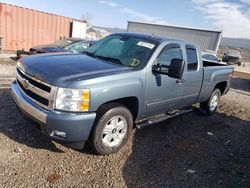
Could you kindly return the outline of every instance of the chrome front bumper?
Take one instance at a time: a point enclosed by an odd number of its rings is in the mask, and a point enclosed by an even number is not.
[[[33,106],[28,102],[29,98],[24,98],[25,95],[24,95],[16,82],[14,82],[11,87],[12,95],[12,96],[17,105],[21,110],[25,112],[31,116],[35,119],[45,124],[46,122],[47,116],[48,115]]]
[[[38,124],[41,131],[44,134],[55,140],[59,140],[69,142],[79,142],[86,141],[88,138],[92,129],[96,117],[96,113],[92,112],[84,113],[74,113],[58,111],[52,109],[50,110],[43,108],[37,104],[28,96],[22,91],[20,87],[15,80],[12,84],[11,89],[13,98],[16,104],[22,113],[23,116],[29,120],[32,120]]]

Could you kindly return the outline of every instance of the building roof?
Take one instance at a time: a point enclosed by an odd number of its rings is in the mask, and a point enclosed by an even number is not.
[[[222,30],[215,30],[202,28],[192,27],[186,27],[174,25],[168,25],[158,24],[146,22],[129,21],[128,21],[128,23],[132,23],[143,24],[157,26],[166,27],[175,28],[182,29],[193,30],[197,30],[201,31],[210,32],[222,33]]]

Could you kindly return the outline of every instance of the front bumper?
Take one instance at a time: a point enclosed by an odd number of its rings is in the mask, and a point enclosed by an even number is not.
[[[34,126],[39,128],[43,134],[44,134],[55,140],[59,140],[69,142],[83,142],[87,140],[89,136],[96,117],[96,113],[76,113],[64,112],[53,110],[48,110],[41,107],[35,103],[24,93],[22,91],[15,80],[12,84],[11,89],[13,98],[17,106],[21,112],[23,116],[31,122]]]

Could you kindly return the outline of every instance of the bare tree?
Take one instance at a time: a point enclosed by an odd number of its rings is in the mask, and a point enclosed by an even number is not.
[[[87,13],[82,14],[81,19],[82,21],[86,21],[88,27],[89,26],[91,25],[91,21],[93,17],[92,14],[87,12]]]

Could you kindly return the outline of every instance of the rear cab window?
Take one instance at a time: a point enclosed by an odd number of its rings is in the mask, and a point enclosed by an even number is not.
[[[196,46],[190,45],[186,45],[186,49],[187,61],[187,70],[190,71],[196,71],[198,68],[198,60],[197,51],[195,47]]]

